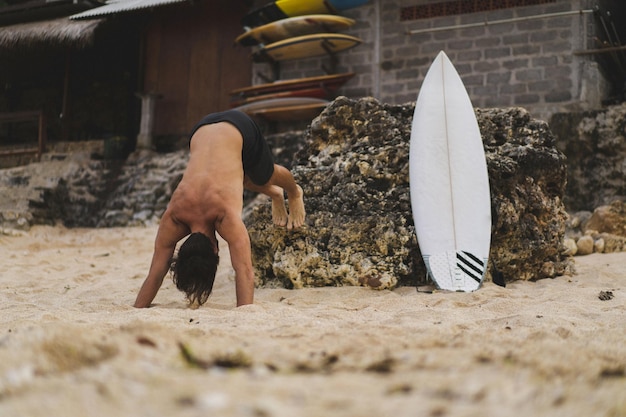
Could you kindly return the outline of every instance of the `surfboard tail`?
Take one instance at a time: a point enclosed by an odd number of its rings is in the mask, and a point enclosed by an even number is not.
[[[479,289],[482,284],[486,272],[487,262],[487,258],[482,258],[466,251],[449,251],[432,255],[424,255],[423,257],[429,275],[440,289],[452,291],[471,292]]]

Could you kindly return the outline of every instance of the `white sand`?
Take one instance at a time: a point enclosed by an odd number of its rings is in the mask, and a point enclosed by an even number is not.
[[[148,267],[156,228],[84,229],[69,230],[59,227],[36,227],[23,237],[0,236],[2,263],[0,275],[0,417],[47,416],[80,417],[91,416],[226,416],[283,417],[373,416],[626,416],[626,253],[576,257],[578,275],[537,282],[516,282],[503,289],[489,283],[476,293],[417,293],[413,287],[390,292],[356,288],[330,288],[297,290],[257,289],[255,305],[235,309],[234,283],[224,243],[222,247],[222,262],[213,295],[204,307],[191,311],[168,277],[156,299],[156,307],[141,310],[131,307]],[[181,342],[205,368],[191,366],[181,355]],[[613,291],[614,298],[605,302],[597,298],[600,291]],[[234,362],[236,369],[213,366],[216,361]]]

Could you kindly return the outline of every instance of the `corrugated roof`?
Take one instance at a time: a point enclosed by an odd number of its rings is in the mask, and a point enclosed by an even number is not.
[[[23,23],[0,27],[0,48],[12,48],[37,43],[50,43],[69,44],[80,47],[84,47],[93,41],[93,37],[95,29],[103,20],[96,20],[85,22],[79,22],[71,21],[66,17],[51,20]]]
[[[74,20],[99,18],[108,15],[115,14],[143,9],[158,7],[181,2],[187,1],[189,0],[110,0],[103,6],[95,8],[70,16],[70,19]]]

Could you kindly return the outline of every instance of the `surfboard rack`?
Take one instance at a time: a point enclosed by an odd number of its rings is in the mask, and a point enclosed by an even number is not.
[[[322,64],[322,68],[327,75],[335,74],[337,70],[338,60],[337,53],[332,51],[329,45],[331,41],[324,40],[322,44],[323,49],[324,49],[329,57],[330,61],[330,67],[328,67],[324,64]]]
[[[280,62],[274,59],[268,54],[264,51],[260,50],[258,54],[257,62],[265,62],[270,66],[272,75],[270,77],[257,71],[257,75],[266,82],[270,83],[280,79]]]
[[[273,82],[280,79],[280,74],[281,70],[280,61],[274,59],[264,51],[261,50],[257,56],[257,62],[262,62],[270,64],[272,76],[270,77],[257,71],[257,75],[266,82]],[[322,44],[322,47],[326,53],[329,59],[329,63],[320,65],[326,75],[332,75],[336,74],[339,60],[337,53],[332,50],[330,41],[324,40]]]
[[[274,75],[273,77],[269,77],[263,73],[258,71],[257,70],[256,75],[266,83],[271,83],[277,80],[278,78]]]
[[[267,75],[259,71],[255,74],[265,82],[270,83],[280,79],[281,69],[280,62],[275,60],[268,56],[261,62],[267,63],[271,68],[271,76],[267,76]],[[327,51],[329,59],[329,64],[322,64],[321,67],[326,75],[332,75],[337,74],[338,60],[337,54],[325,48]]]

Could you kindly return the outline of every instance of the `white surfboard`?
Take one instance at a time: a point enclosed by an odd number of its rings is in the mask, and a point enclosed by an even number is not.
[[[419,93],[412,124],[410,148],[410,188],[412,209],[419,246],[429,275],[440,289],[465,292],[477,290],[481,285],[485,275],[489,253],[491,233],[491,208],[489,183],[485,156],[480,132],[472,104],[461,79],[443,50],[433,62],[425,78]]]

